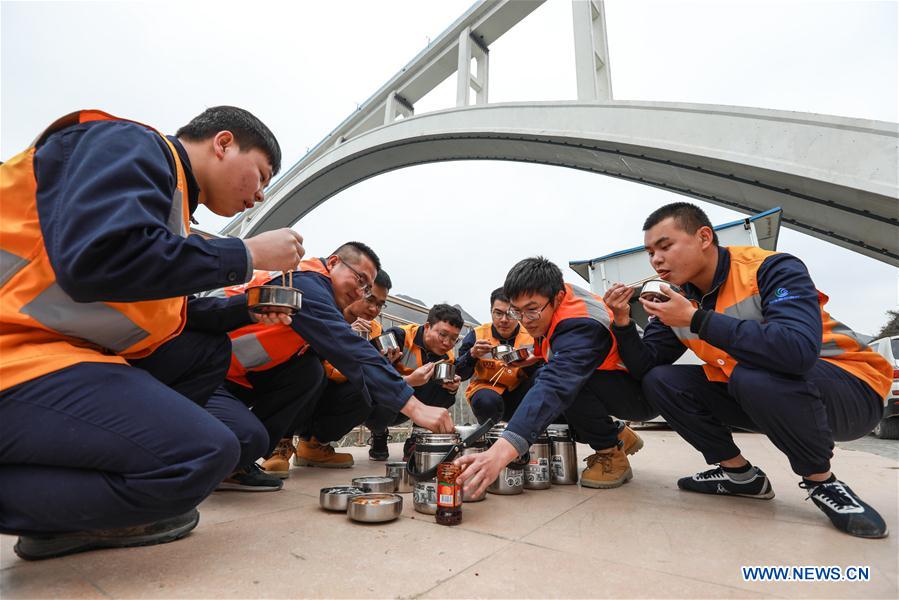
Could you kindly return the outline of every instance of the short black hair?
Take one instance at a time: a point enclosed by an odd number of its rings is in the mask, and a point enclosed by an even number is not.
[[[379,269],[375,278],[374,284],[384,288],[389,291],[392,287],[392,282],[387,272],[382,269]]]
[[[644,222],[643,231],[647,231],[667,218],[673,218],[679,228],[692,235],[701,227],[706,226],[713,230],[713,245],[719,245],[718,237],[706,213],[696,205],[686,202],[676,202],[661,207],[650,214]]]
[[[558,293],[564,289],[564,282],[562,273],[558,266],[542,256],[538,256],[525,259],[517,263],[509,272],[506,277],[503,288],[503,292],[510,300],[525,294],[539,294],[552,301]]]
[[[464,325],[464,321],[460,310],[453,306],[446,304],[435,304],[429,311],[426,322],[432,326],[439,322],[444,321],[450,325],[461,329]]]
[[[353,264],[358,264],[362,254],[369,258],[374,264],[376,271],[380,271],[381,267],[381,263],[379,258],[372,248],[362,242],[354,241],[350,241],[343,244],[335,250],[332,254],[338,256],[342,259]]]
[[[218,132],[227,130],[233,134],[236,142],[242,153],[254,149],[258,149],[266,155],[272,167],[273,175],[277,174],[281,167],[281,150],[278,142],[271,130],[260,120],[248,111],[237,107],[229,106],[216,106],[205,110],[176,132],[176,137],[192,141],[201,141],[215,136]]]
[[[511,301],[508,296],[504,292],[504,287],[496,288],[491,294],[490,299],[490,304],[491,310],[496,300],[507,303]]]

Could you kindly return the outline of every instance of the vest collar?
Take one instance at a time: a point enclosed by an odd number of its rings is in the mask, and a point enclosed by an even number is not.
[[[172,142],[182,163],[184,170],[187,184],[189,207],[189,211],[192,216],[198,207],[200,190],[198,183],[193,173],[189,157],[183,146],[175,136],[166,136],[168,140]]]

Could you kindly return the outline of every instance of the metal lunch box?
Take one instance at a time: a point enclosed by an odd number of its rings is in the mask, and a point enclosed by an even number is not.
[[[488,445],[483,435],[481,437],[471,441],[462,453],[463,456],[487,451]],[[456,430],[464,440],[474,433],[478,429],[478,425],[457,425]],[[487,495],[486,490],[479,495],[474,496],[466,494],[463,489],[462,498],[464,502],[478,502],[486,499]]]
[[[499,355],[498,358],[508,365],[528,358],[531,352],[526,348],[519,348]]]
[[[513,346],[506,344],[500,344],[491,348],[491,353],[492,357],[496,359],[500,359],[501,355],[505,354],[514,350]]]
[[[400,348],[396,338],[392,332],[388,332],[375,338],[375,345],[380,351],[395,350]]]
[[[435,433],[427,432],[417,434],[415,449],[413,457],[415,468],[418,473],[423,473],[437,466],[447,454],[461,439],[458,433]],[[414,509],[418,512],[426,514],[435,514],[437,510],[437,488],[436,477],[429,479],[416,481],[413,493],[413,499]]]
[[[524,488],[524,466],[528,461],[527,457],[521,457],[511,462],[502,469],[495,480],[488,485],[487,492],[500,495],[513,495],[522,493]],[[490,429],[485,436],[488,445],[491,445],[500,439],[507,426],[506,422],[500,422]]]
[[[269,285],[249,287],[246,291],[248,307],[250,311],[258,314],[270,312],[278,312],[293,315],[300,309],[302,304],[302,295],[300,291],[292,287]]]
[[[358,487],[350,486],[333,486],[320,489],[320,506],[324,509],[334,511],[346,511],[349,498],[364,494],[366,491]]]
[[[368,493],[351,497],[348,503],[347,514],[350,519],[359,522],[378,523],[392,521],[399,517],[402,512],[403,504],[402,496],[392,493]]]
[[[670,300],[669,296],[662,292],[661,285],[668,285],[674,293],[682,293],[682,290],[677,286],[662,280],[653,279],[644,283],[641,289],[639,296],[645,300],[656,302],[666,302]]]
[[[529,454],[529,462],[524,468],[524,488],[538,490],[543,489],[547,489],[551,487],[550,467],[550,441],[546,432],[542,432],[530,447]]]
[[[391,493],[395,491],[396,483],[394,479],[390,477],[367,476],[352,479],[352,486],[361,488],[367,493]]]
[[[547,429],[547,433],[550,440],[551,451],[550,468],[551,483],[558,485],[573,485],[578,483],[578,469],[576,447],[568,425],[564,424],[552,424]]]
[[[455,365],[451,363],[443,362],[435,364],[435,367],[432,378],[433,379],[442,383],[453,383],[455,376]]]
[[[413,481],[406,468],[406,462],[402,461],[391,461],[386,463],[386,476],[392,478],[396,484],[393,492],[400,493],[410,493],[413,489]]]

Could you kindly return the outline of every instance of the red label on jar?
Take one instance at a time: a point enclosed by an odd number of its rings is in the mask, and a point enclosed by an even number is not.
[[[461,505],[461,491],[460,486],[443,482],[438,482],[438,496],[437,501],[438,507],[449,508],[454,508]]]

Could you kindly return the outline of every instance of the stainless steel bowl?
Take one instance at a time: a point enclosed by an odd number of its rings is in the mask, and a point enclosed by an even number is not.
[[[517,349],[501,354],[498,358],[508,365],[528,358],[530,353],[528,349],[524,348]]]
[[[360,477],[352,479],[352,486],[361,488],[367,493],[395,492],[396,482],[392,477],[366,476],[368,477]]]
[[[350,486],[333,486],[320,489],[320,503],[321,507],[327,510],[338,511],[347,511],[348,499],[362,494],[366,491],[358,487]]]
[[[375,523],[386,522],[394,520],[402,513],[403,499],[401,495],[390,493],[370,493],[352,497],[349,501],[347,511],[348,517],[354,521]]]
[[[491,353],[492,357],[496,359],[500,359],[501,355],[514,351],[514,347],[510,345],[506,344],[500,344],[491,348]]]
[[[654,302],[666,302],[670,300],[670,297],[663,292],[660,285],[668,285],[674,293],[682,293],[682,290],[677,286],[662,280],[651,280],[644,283],[639,295],[642,299]]]
[[[396,338],[392,332],[388,332],[375,338],[375,346],[381,351],[399,349],[399,345]]]
[[[404,461],[391,461],[386,463],[386,476],[394,479],[396,485],[393,491],[397,493],[412,493],[414,482],[407,470],[407,463]]]
[[[455,365],[451,363],[443,362],[436,364],[432,378],[442,383],[453,383],[455,376]]]
[[[249,310],[258,314],[272,312],[286,313],[292,315],[300,309],[302,304],[302,295],[300,291],[291,287],[268,285],[247,288],[246,293]]]

